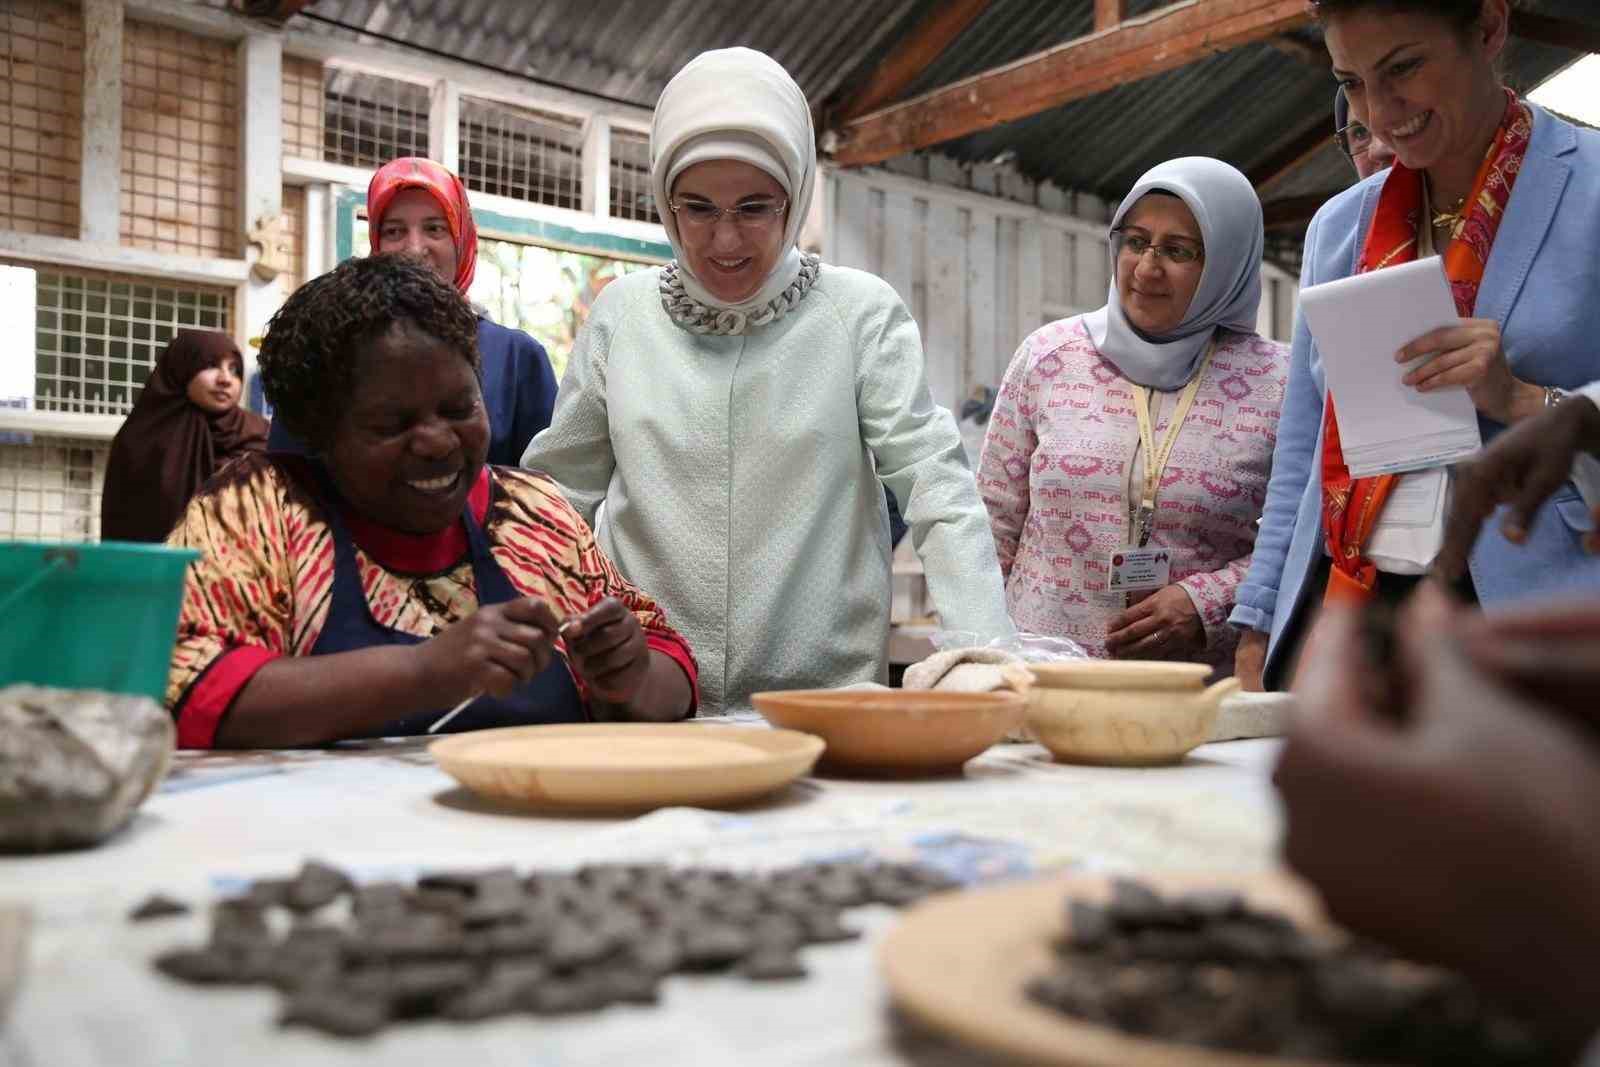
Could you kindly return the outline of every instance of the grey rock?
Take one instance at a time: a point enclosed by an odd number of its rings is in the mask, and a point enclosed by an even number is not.
[[[64,690],[22,685],[0,688],[0,852],[33,852],[93,846],[122,828],[167,772],[176,733],[169,713],[148,698],[86,690]]]

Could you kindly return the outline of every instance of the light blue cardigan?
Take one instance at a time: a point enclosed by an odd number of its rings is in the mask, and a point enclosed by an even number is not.
[[[1581,130],[1530,104],[1535,118],[1531,143],[1490,256],[1474,315],[1499,320],[1510,370],[1521,380],[1573,389],[1600,378],[1600,132]],[[1230,621],[1238,626],[1269,632],[1268,672],[1284,652],[1280,640],[1294,613],[1314,604],[1321,591],[1307,588],[1325,544],[1321,519],[1320,461],[1326,384],[1320,355],[1301,314],[1293,338],[1290,372],[1260,532]],[[1588,511],[1570,482],[1539,511],[1525,546],[1512,545],[1499,534],[1499,516],[1491,516],[1469,561],[1476,592],[1487,609],[1533,596],[1600,591],[1600,559],[1583,552],[1579,534],[1589,526]],[[1313,218],[1306,239],[1301,284],[1308,286],[1352,275],[1387,172],[1383,171],[1332,199]],[[1479,415],[1485,441],[1504,427]]]

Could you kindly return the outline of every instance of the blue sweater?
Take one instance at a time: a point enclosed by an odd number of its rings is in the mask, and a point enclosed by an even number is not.
[[[548,356],[540,344],[524,332],[497,324],[482,316],[478,322],[482,391],[492,433],[487,463],[519,467],[522,455],[535,434],[550,424],[558,386]],[[279,421],[273,420],[268,447],[272,450],[303,453],[307,450]]]
[[[1474,309],[1477,317],[1498,320],[1510,371],[1525,381],[1574,389],[1600,377],[1600,260],[1595,253],[1600,214],[1600,133],[1579,129],[1535,106],[1532,140],[1494,244]],[[1293,338],[1290,373],[1260,532],[1230,622],[1270,634],[1268,671],[1284,653],[1280,640],[1295,613],[1314,607],[1322,591],[1308,587],[1323,547],[1319,458],[1326,386],[1321,356],[1301,314]],[[1538,511],[1526,545],[1511,544],[1500,534],[1501,514],[1489,517],[1469,561],[1476,592],[1487,611],[1524,599],[1600,593],[1600,559],[1584,552],[1579,539],[1589,524],[1588,512],[1573,485],[1567,484]],[[1307,287],[1353,274],[1387,170],[1332,198],[1312,219],[1305,243],[1302,284]],[[1486,442],[1504,428],[1480,415],[1480,427]]]

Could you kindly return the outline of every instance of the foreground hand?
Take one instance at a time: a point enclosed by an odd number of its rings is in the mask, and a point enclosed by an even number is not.
[[[1413,369],[1402,378],[1402,383],[1424,392],[1451,387],[1465,387],[1476,409],[1495,421],[1509,424],[1518,416],[1534,413],[1543,400],[1542,389],[1513,377],[1506,360],[1498,321],[1490,319],[1466,319],[1457,324],[1432,331],[1410,342],[1395,355],[1396,362],[1407,363],[1420,357],[1433,356],[1426,363]]]
[[[1491,616],[1474,614],[1463,619],[1460,632],[1463,647],[1473,663],[1512,691],[1600,730],[1600,603],[1590,600],[1504,611]]]
[[[587,682],[598,699],[611,704],[629,704],[637,697],[649,672],[649,649],[643,629],[635,616],[615,597],[606,597],[583,614],[564,625],[560,632],[566,643],[573,670]]]
[[[554,654],[553,644],[560,621],[554,610],[542,600],[526,597],[483,607],[416,647],[422,683],[432,702],[444,707],[480,694],[506,696],[544,671]]]
[[[1244,691],[1259,692],[1264,690],[1264,669],[1269,637],[1267,633],[1254,630],[1245,630],[1240,637],[1235,656],[1235,675]]]
[[[1569,479],[1574,459],[1582,452],[1600,453],[1600,408],[1585,397],[1575,396],[1549,410],[1520,422],[1498,435],[1476,458],[1457,466],[1441,551],[1435,562],[1435,570],[1447,580],[1459,579],[1482,524],[1501,504],[1511,504],[1501,529],[1508,540],[1522,542],[1538,508]],[[1600,534],[1590,533],[1584,541],[1591,552],[1600,551]]]
[[[1189,657],[1205,650],[1206,642],[1203,621],[1189,595],[1180,585],[1169,585],[1145,596],[1110,622],[1106,639],[1107,651],[1115,659],[1173,659]]]
[[[1509,692],[1470,661],[1442,592],[1424,586],[1397,627],[1402,721],[1389,720],[1363,694],[1363,675],[1371,670],[1352,612],[1331,609],[1316,659],[1302,672],[1301,705],[1274,777],[1286,809],[1285,857],[1293,868],[1317,886],[1334,920],[1420,961],[1451,966],[1547,1022],[1558,1038],[1579,1044],[1600,1024],[1600,886],[1600,852],[1591,829],[1600,802],[1600,747],[1585,731]]]

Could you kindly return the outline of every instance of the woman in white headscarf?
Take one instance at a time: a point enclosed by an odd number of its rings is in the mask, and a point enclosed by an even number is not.
[[[743,708],[754,691],[884,680],[890,603],[890,543],[883,485],[899,498],[944,627],[991,638],[1011,633],[988,523],[951,414],[930,399],[917,326],[891,287],[870,274],[830,265],[796,247],[817,177],[814,136],[806,98],[782,67],[758,51],[731,49],[704,53],[686,66],[663,91],[655,113],[651,144],[654,192],[677,259],[658,271],[632,273],[610,284],[598,300],[571,357],[551,427],[533,440],[523,465],[547,472],[591,523],[603,503],[598,533],[602,547],[631,581],[651,592],[696,651],[702,714]]]
[[[1188,157],[1163,163],[1145,174],[1118,208],[1110,229],[1112,282],[1105,308],[1045,326],[1024,340],[1005,376],[981,454],[979,478],[1006,580],[1008,606],[1019,629],[1071,638],[1099,657],[1194,660],[1230,671],[1238,634],[1226,621],[1249,561],[1266,488],[1287,374],[1287,347],[1256,335],[1264,229],[1259,201],[1246,177],[1218,159]]]

